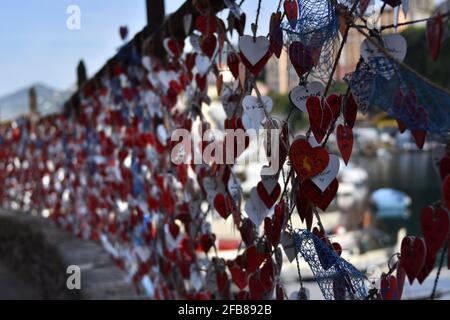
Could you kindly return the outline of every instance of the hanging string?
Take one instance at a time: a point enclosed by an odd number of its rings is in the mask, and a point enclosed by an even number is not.
[[[252,25],[254,40],[255,42],[256,40],[256,35],[258,28],[259,19],[261,7],[262,0],[258,0],[258,4],[256,16],[255,23],[253,24]]]
[[[444,261],[445,253],[447,250],[448,244],[448,240],[445,244],[441,254],[440,261],[436,276],[434,283],[432,292],[430,298],[432,300],[434,300],[440,275],[443,265]]]
[[[326,88],[323,96],[326,97],[331,86],[333,79],[335,73],[338,65],[339,64],[342,53],[348,38],[350,28],[350,24],[348,23],[347,23],[341,44],[334,63],[330,76],[328,80]],[[354,14],[352,13],[356,10],[358,3],[359,5],[360,0],[356,0],[352,7],[350,11],[350,14]]]

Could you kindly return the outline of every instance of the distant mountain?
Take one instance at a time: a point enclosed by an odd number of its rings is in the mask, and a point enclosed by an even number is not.
[[[44,84],[38,83],[31,86],[0,98],[0,121],[10,120],[29,113],[29,89],[33,86],[35,87],[37,94],[38,109],[41,115],[46,115],[58,112],[60,111],[64,103],[70,96],[73,92],[72,90],[60,91],[54,89]]]

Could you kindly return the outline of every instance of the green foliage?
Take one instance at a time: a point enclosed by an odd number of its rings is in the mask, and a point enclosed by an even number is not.
[[[425,28],[407,28],[402,34],[408,42],[408,52],[405,61],[406,64],[411,67],[422,75],[445,88],[450,89],[450,41],[446,40],[442,46],[439,58],[436,62],[432,61],[427,45]]]

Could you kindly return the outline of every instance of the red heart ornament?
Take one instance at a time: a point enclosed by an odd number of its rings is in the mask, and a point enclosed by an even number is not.
[[[232,52],[228,54],[227,59],[227,63],[230,70],[234,78],[237,79],[239,76],[239,66],[240,60],[239,55],[233,52]]]
[[[248,284],[247,273],[239,267],[239,265],[234,261],[229,261],[227,264],[228,268],[230,271],[232,278],[233,281],[240,290],[243,290]]]
[[[427,43],[428,49],[431,55],[433,61],[436,61],[439,57],[443,41],[444,31],[444,25],[442,15],[439,13],[438,15],[428,20],[426,27]]]
[[[283,31],[280,24],[276,25],[270,34],[270,51],[278,58],[280,58],[282,52],[283,46]]]
[[[269,217],[266,217],[264,221],[264,227],[265,233],[266,235],[273,247],[275,247],[279,244],[282,226],[281,222],[273,220]]]
[[[431,256],[435,256],[440,249],[448,238],[450,229],[450,222],[449,215],[446,210],[440,208],[435,210],[431,207],[427,207],[422,210],[421,217],[421,229],[424,236],[428,254]]]
[[[217,40],[214,34],[209,35],[209,36],[202,38],[200,45],[200,46],[202,50],[205,54],[207,56],[211,59],[213,56],[217,46]]]
[[[426,131],[414,130],[413,129],[412,134],[415,140],[416,145],[420,150],[423,149],[424,144],[427,133]]]
[[[336,132],[338,148],[339,148],[340,152],[345,163],[347,165],[351,156],[353,148],[354,139],[353,134],[353,130],[349,127],[347,127],[343,125],[339,125]]]
[[[444,179],[445,179],[446,176],[450,174],[450,154],[447,154],[441,161],[439,165],[439,169],[441,178]]]
[[[315,96],[310,96],[307,100],[306,104],[310,122],[311,129],[317,142],[321,143],[324,138],[327,134],[330,126],[333,119],[333,111],[329,107],[323,106],[319,97]]]
[[[310,71],[314,66],[313,52],[309,48],[304,46],[301,42],[297,41],[291,44],[289,48],[289,54],[290,60],[296,71],[299,77],[303,76],[305,74]]]
[[[248,273],[252,273],[256,271],[264,261],[266,258],[265,252],[260,252],[254,244],[246,249],[245,253],[246,269]]]
[[[201,246],[204,253],[207,254],[213,246],[215,241],[216,241],[216,236],[213,234],[204,234],[206,235],[202,235],[200,241]]]
[[[121,26],[119,30],[120,36],[122,40],[125,40],[127,38],[128,34],[128,28],[125,26]]]
[[[346,123],[348,127],[353,128],[356,120],[358,108],[358,106],[352,94],[351,93],[348,97],[345,107],[344,112],[344,118]]]
[[[402,266],[401,260],[398,261],[396,276],[398,292],[398,299],[401,300],[401,299],[403,292],[406,275],[406,274]]]
[[[273,53],[269,50],[266,54],[259,62],[254,65],[253,66],[241,52],[240,54],[240,58],[242,62],[245,66],[254,76],[258,76],[262,70],[264,68],[271,57]]]
[[[319,147],[312,148],[310,144],[306,141],[302,139],[297,139],[291,146],[289,153],[289,157],[292,164],[300,180],[303,181],[320,173],[325,170],[328,165],[329,159],[329,155],[325,148]]]
[[[250,219],[247,218],[243,220],[241,225],[239,229],[243,242],[248,246],[254,244],[255,238],[255,227],[253,223]]]
[[[390,276],[384,276],[381,278],[380,285],[380,292],[383,300],[399,300],[398,286],[396,277],[392,275],[388,275]]]
[[[274,287],[274,276],[275,278],[274,266],[273,261],[270,259],[263,265],[260,271],[260,278],[261,284],[264,290],[264,292],[268,293],[272,292],[272,291]]]
[[[443,182],[442,190],[443,192],[443,199],[445,204],[450,211],[450,175],[447,175]]]
[[[401,245],[401,261],[403,269],[404,269],[410,283],[411,285],[422,269],[425,263],[426,257],[426,245],[423,239],[418,237],[408,236],[403,239]]]
[[[435,264],[436,256],[431,254],[427,253],[427,255],[424,266],[422,268],[417,277],[419,284],[422,284],[424,281],[426,279],[433,269]]]
[[[289,0],[285,0],[284,3],[284,8],[286,16],[292,28],[295,28],[298,18],[299,10],[297,1]]]
[[[271,209],[278,199],[281,193],[281,187],[278,183],[270,194],[266,190],[262,181],[260,181],[257,186],[257,192],[260,198],[266,206],[267,208]]]
[[[313,210],[312,205],[308,199],[304,194],[302,188],[300,187],[297,193],[296,201],[296,205],[298,213],[303,224],[306,220],[306,228],[311,231],[313,219]]]
[[[264,288],[260,280],[259,274],[258,273],[254,273],[250,276],[249,281],[250,300],[262,300],[263,298]]]
[[[232,200],[227,196],[222,195],[224,194],[217,194],[214,200],[214,206],[216,210],[222,218],[227,219],[232,212]]]
[[[339,186],[338,180],[334,179],[333,181],[323,193],[311,180],[306,180],[302,185],[305,195],[313,204],[324,211],[326,210],[336,196]]]
[[[217,31],[218,25],[217,17],[209,15],[210,16],[205,16],[199,15],[201,16],[197,16],[195,23],[197,29],[202,33],[207,36],[211,35],[212,34]]]

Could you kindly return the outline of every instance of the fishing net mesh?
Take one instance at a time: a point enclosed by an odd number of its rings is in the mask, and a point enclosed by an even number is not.
[[[427,131],[436,134],[443,134],[450,131],[450,95],[444,90],[432,84],[406,67],[386,57],[370,58],[369,63],[364,63],[354,72],[347,75],[344,79],[349,85],[353,94],[360,105],[362,111],[367,112],[369,108],[380,108],[393,117],[399,120],[410,130]]]
[[[329,78],[334,60],[336,48],[339,44],[338,34],[339,26],[337,15],[334,7],[330,0],[298,0],[299,15],[297,21],[283,23],[283,28],[287,38],[285,42],[289,44],[295,41],[299,41],[313,52],[313,55],[316,56],[317,62],[311,72],[311,76],[325,81]]]
[[[295,243],[298,251],[309,265],[313,273],[323,295],[328,300],[342,300],[346,299],[359,300],[365,299],[367,295],[364,281],[366,277],[352,265],[343,259],[323,241],[315,235],[307,230],[297,230],[294,234]]]

